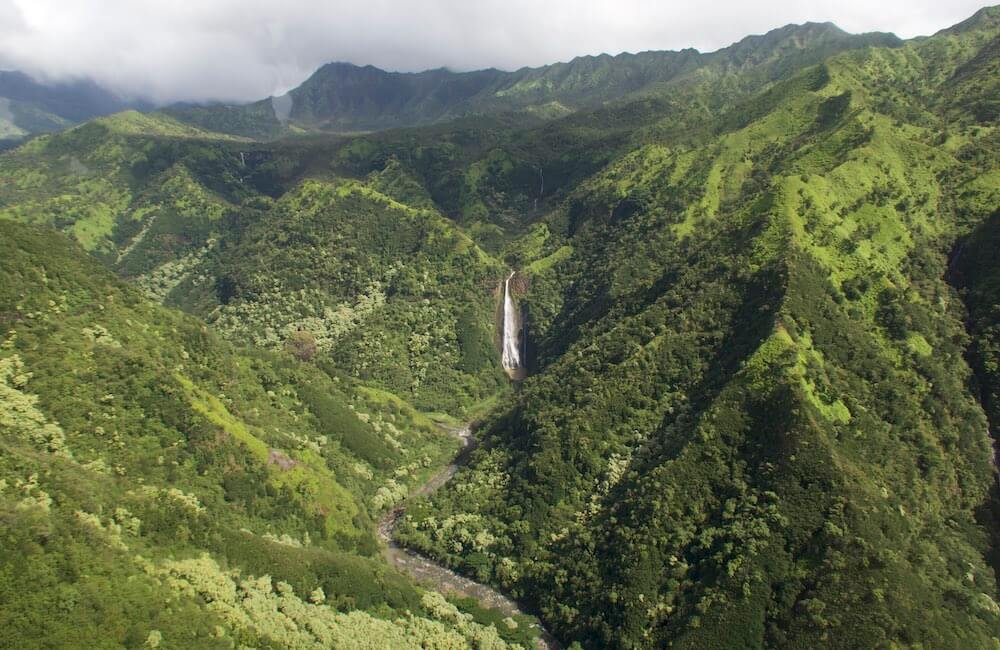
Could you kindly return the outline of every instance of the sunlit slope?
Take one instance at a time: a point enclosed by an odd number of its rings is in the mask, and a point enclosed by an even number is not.
[[[328,159],[339,143],[307,142],[265,148],[188,127],[165,117],[126,113],[99,120],[68,132],[39,139],[2,157],[8,180],[0,190],[0,217],[57,226],[152,298],[207,318],[225,337],[266,348],[283,349],[299,336],[316,343],[320,361],[333,362],[344,372],[401,394],[430,410],[461,412],[500,389],[504,380],[492,351],[494,293],[505,266],[484,253],[462,230],[442,215],[419,181],[391,161],[378,171],[353,179],[333,175]]]
[[[229,648],[232,644],[324,647],[368,641],[394,647],[480,643],[504,646],[495,629],[475,623],[437,595],[423,593],[382,564],[371,526],[372,517],[433,466],[455,453],[452,439],[399,399],[364,391],[284,355],[239,353],[193,319],[147,301],[54,231],[0,221],[0,268],[4,277],[0,305],[4,329],[0,355],[0,506],[5,553],[0,561],[0,644],[19,647],[155,645]]]
[[[25,222],[49,224],[66,231],[87,250],[113,263],[129,251],[135,234],[147,228],[166,211],[163,221],[184,220],[183,226],[159,225],[152,236],[171,234],[182,240],[195,238],[184,231],[192,224],[197,231],[204,221],[219,217],[227,202],[202,185],[191,182],[191,173],[184,163],[196,158],[202,161],[191,165],[197,168],[222,155],[219,144],[231,138],[208,133],[164,117],[128,112],[93,121],[61,134],[42,136],[0,158],[0,216]],[[218,190],[235,185],[239,156],[234,155],[227,169],[219,171]],[[172,243],[178,253],[183,247],[183,241]]]
[[[466,234],[432,208],[409,206],[378,190],[395,191],[378,177],[362,182],[342,179],[305,181],[279,199],[266,213],[244,213],[239,229],[231,231],[205,265],[195,270],[213,278],[206,301],[218,304],[204,312],[209,323],[227,337],[265,347],[282,347],[297,332],[304,333],[317,344],[317,362],[332,363],[347,373],[407,397],[420,407],[457,413],[503,389],[505,384],[493,346],[496,291],[505,271],[501,263],[486,255]],[[198,292],[199,286],[183,284],[173,295]]]
[[[589,647],[860,647],[916,643],[938,647],[987,647],[1000,637],[994,570],[985,559],[991,533],[975,519],[994,479],[987,425],[965,361],[964,307],[944,278],[954,240],[994,212],[1000,190],[995,124],[983,116],[978,88],[990,85],[997,12],[985,11],[966,27],[895,49],[872,49],[839,55],[720,116],[710,141],[678,144],[652,138],[577,187],[559,209],[508,248],[534,272],[525,302],[534,327],[538,374],[526,381],[513,407],[489,423],[490,440],[471,468],[404,524],[403,539],[465,570],[531,598],[558,632]]]

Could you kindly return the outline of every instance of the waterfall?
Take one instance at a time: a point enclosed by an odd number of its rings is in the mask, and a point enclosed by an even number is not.
[[[502,346],[502,367],[507,370],[514,370],[522,368],[522,364],[520,348],[520,315],[515,306],[510,291],[510,282],[516,273],[512,271],[505,282],[504,291]]]

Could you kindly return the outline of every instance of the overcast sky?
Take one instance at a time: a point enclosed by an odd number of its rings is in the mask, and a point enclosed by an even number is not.
[[[706,52],[723,47],[749,34],[762,33],[791,22],[830,21],[851,32],[890,31],[904,37],[929,34],[967,18],[983,4],[974,0],[621,0],[594,2],[587,0],[43,0],[0,0],[0,69],[19,69],[45,78],[90,77],[120,93],[163,101],[212,99],[251,100],[282,93],[298,84],[320,65],[333,60],[375,65],[389,70],[412,71],[438,67],[466,70],[490,67],[509,69],[569,59],[576,55],[693,47]]]

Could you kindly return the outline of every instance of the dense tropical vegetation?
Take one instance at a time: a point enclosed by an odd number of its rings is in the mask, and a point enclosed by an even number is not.
[[[789,26],[706,56],[692,51],[594,58],[514,73],[396,75],[338,64],[325,67],[282,102],[120,113],[30,141],[0,156],[0,536],[0,646],[41,647],[81,645],[192,647],[497,647],[532,643],[527,617],[512,619],[414,584],[382,561],[373,524],[454,455],[459,444],[438,425],[474,421],[482,443],[453,480],[433,495],[411,499],[397,531],[398,540],[481,582],[497,585],[538,614],[557,638],[586,647],[991,647],[1000,643],[1000,500],[990,434],[1000,420],[1000,147],[997,116],[1000,14],[994,7],[932,37],[903,42],[890,35],[849,36],[830,25]],[[498,365],[497,290],[511,267],[527,326],[531,377],[512,387]],[[364,135],[311,133],[276,139],[295,129],[342,131],[425,124]]]

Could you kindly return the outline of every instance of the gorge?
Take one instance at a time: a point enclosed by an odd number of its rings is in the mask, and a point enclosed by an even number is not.
[[[28,140],[0,154],[0,623],[0,647],[357,648],[528,650],[541,642],[588,650],[875,647],[984,648],[1000,644],[1000,502],[988,423],[1000,423],[1000,112],[1000,8],[989,8],[932,36],[904,41],[887,34],[849,34],[826,22],[783,27],[707,55],[690,50],[577,59],[515,74],[398,74],[334,65],[280,102],[121,112]]]

